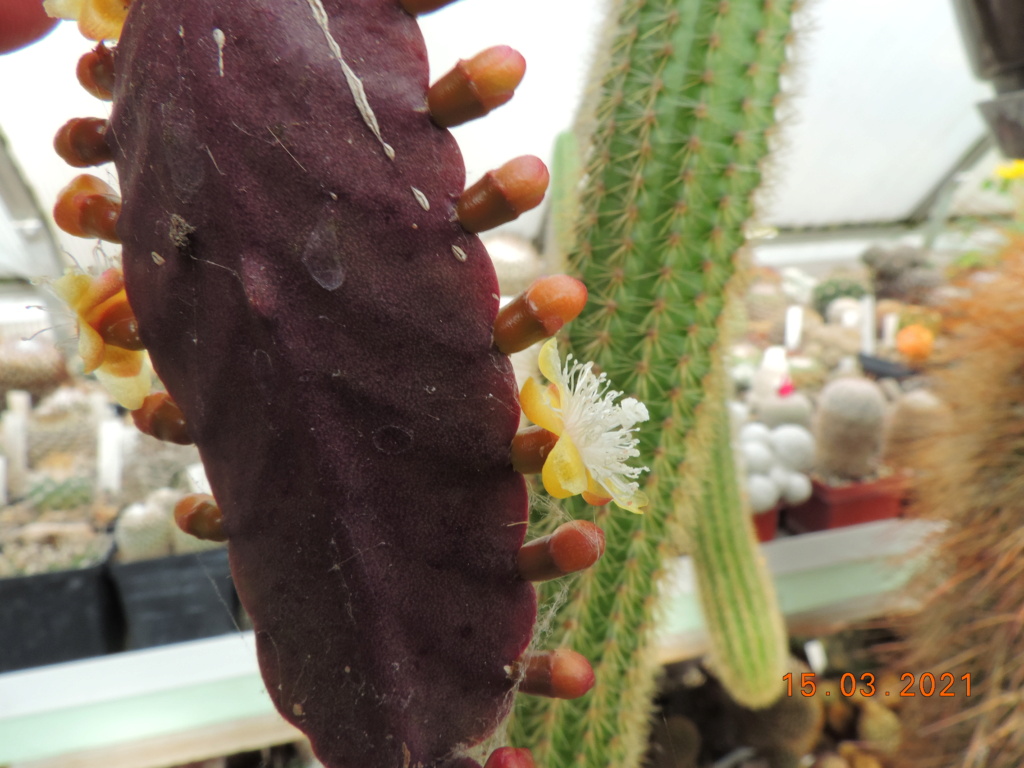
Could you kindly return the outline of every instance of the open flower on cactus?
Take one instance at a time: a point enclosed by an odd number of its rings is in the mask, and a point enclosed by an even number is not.
[[[147,355],[138,337],[136,321],[127,300],[121,270],[111,267],[97,277],[76,269],[69,269],[52,286],[55,293],[75,314],[77,322],[79,353],[84,362],[85,373],[94,373],[118,403],[130,410],[138,409],[150,391],[152,376]]]
[[[629,466],[628,460],[639,456],[634,435],[637,424],[649,418],[646,406],[630,396],[615,403],[622,393],[611,389],[605,374],[595,375],[592,363],[581,363],[569,355],[563,364],[558,354],[556,342],[552,339],[543,344],[539,358],[539,369],[554,387],[544,388],[532,377],[525,382],[520,396],[523,412],[535,424],[557,435],[559,439],[544,461],[542,478],[545,489],[555,498],[566,498],[580,493],[590,503],[605,503],[609,500],[632,512],[641,513],[648,500],[635,479],[648,468]]]

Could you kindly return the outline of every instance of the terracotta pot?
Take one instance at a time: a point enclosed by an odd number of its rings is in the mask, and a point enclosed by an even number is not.
[[[49,17],[43,9],[42,0],[1,0],[0,5],[0,54],[12,52],[42,38],[56,26],[58,19]]]
[[[830,486],[812,478],[813,489],[811,498],[803,504],[786,510],[785,526],[796,533],[824,530],[897,517],[900,515],[906,488],[906,479],[900,474],[894,474],[869,482],[856,482],[839,486]]]
[[[759,542],[763,543],[773,540],[776,535],[778,526],[780,509],[778,505],[773,508],[760,513],[756,513],[752,515],[757,536]]]

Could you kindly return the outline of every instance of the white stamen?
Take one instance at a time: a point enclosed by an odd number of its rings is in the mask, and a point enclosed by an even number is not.
[[[395,156],[395,151],[383,138],[377,120],[368,100],[361,80],[352,70],[344,59],[339,45],[330,32],[328,15],[321,0],[306,0],[314,17],[324,34],[329,48],[334,57],[338,60],[357,107],[365,123],[380,143],[387,157],[393,160]]]
[[[592,362],[582,364],[568,355],[559,375],[563,399],[561,410],[565,432],[579,451],[584,464],[595,479],[619,500],[631,498],[637,493],[639,486],[635,479],[648,467],[631,467],[627,461],[640,455],[634,435],[637,423],[648,420],[649,414],[645,405],[631,396],[615,402],[624,393],[611,389],[605,373],[594,375]]]

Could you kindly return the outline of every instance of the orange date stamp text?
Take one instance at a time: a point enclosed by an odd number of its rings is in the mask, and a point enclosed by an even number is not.
[[[873,673],[867,672],[858,675],[848,672],[841,675],[838,680],[838,690],[840,695],[847,698],[856,696],[865,697],[881,696],[914,697],[920,696],[927,697],[935,696],[942,697],[971,696],[971,674],[967,673],[957,676],[950,672],[935,673],[927,672],[918,674],[907,672],[900,675],[899,684],[892,689],[881,689]],[[797,679],[792,672],[785,674],[782,679],[786,684],[786,695],[790,697],[797,695],[808,697],[822,694],[818,691],[819,683],[814,672],[801,673]],[[823,692],[825,696],[831,696],[835,688],[831,686]]]

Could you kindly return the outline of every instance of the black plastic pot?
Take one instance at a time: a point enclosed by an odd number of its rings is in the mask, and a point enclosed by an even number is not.
[[[238,601],[231,578],[226,549],[218,549],[196,554],[189,554],[128,563],[111,563],[111,569],[125,618],[125,648],[139,649],[230,633],[237,630]]]
[[[103,655],[117,650],[123,630],[113,588],[104,562],[93,567],[27,576],[0,579],[0,672],[4,672]]]

